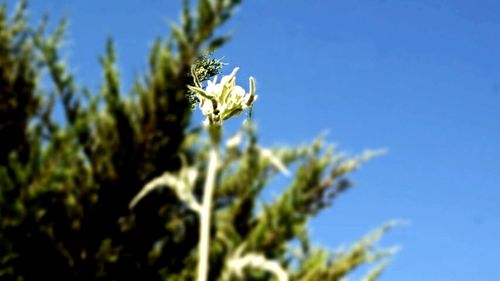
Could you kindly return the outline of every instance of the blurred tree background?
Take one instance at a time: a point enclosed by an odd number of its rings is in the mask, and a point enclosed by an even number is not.
[[[55,30],[49,30],[47,17],[34,26],[29,24],[26,1],[20,1],[11,14],[4,4],[0,9],[0,280],[193,280],[196,273],[199,217],[181,199],[175,189],[166,185],[149,194],[131,209],[129,203],[146,183],[165,172],[178,173],[186,165],[195,166],[200,170],[193,192],[201,200],[206,173],[207,143],[201,128],[189,123],[198,99],[186,87],[210,79],[222,70],[223,63],[208,56],[228,40],[228,36],[215,36],[217,29],[232,16],[239,0],[199,0],[196,4],[185,1],[180,24],[172,26],[170,35],[157,40],[150,52],[148,69],[138,77],[130,91],[123,93],[118,70],[115,65],[117,58],[111,38],[99,59],[102,65],[103,80],[101,90],[95,93],[77,83],[60,50],[67,22],[63,19]],[[312,244],[307,231],[308,221],[351,186],[347,175],[373,154],[368,152],[356,157],[349,157],[337,152],[320,138],[303,147],[265,149],[259,146],[254,125],[248,125],[240,132],[245,141],[225,149],[223,163],[219,166],[213,209],[209,280],[274,280],[274,276],[262,270],[246,270],[240,275],[226,275],[227,260],[242,246],[280,264],[288,273],[290,280],[343,280],[358,267],[373,263],[363,280],[374,280],[381,274],[394,250],[374,248],[382,234],[396,223],[388,223],[349,247],[332,252]],[[274,201],[264,203],[258,198],[271,179],[280,175],[278,160],[294,172],[289,185]],[[65,120],[54,118],[57,109],[62,108]]]

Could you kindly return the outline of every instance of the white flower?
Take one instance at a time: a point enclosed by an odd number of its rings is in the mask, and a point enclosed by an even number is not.
[[[257,97],[255,94],[255,80],[250,76],[249,83],[249,90],[248,94],[241,86],[236,85],[236,78],[235,76],[239,68],[235,68],[230,75],[223,76],[219,84],[217,81],[217,77],[212,81],[208,81],[206,88],[204,89],[197,87],[188,86],[190,90],[196,93],[198,98],[200,101],[199,106],[203,115],[207,116],[207,122],[210,124],[219,124],[223,121],[242,112],[253,104]]]

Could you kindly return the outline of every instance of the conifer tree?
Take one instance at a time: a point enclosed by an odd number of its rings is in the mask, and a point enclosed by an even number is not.
[[[237,116],[265,97],[265,93],[259,93],[251,77],[246,91],[236,83],[236,70],[217,81],[214,76],[226,71],[222,62],[207,56],[229,40],[228,36],[215,36],[217,29],[231,17],[240,0],[198,0],[195,4],[185,0],[180,23],[172,26],[170,35],[157,40],[150,51],[148,67],[129,91],[123,93],[113,40],[109,39],[99,60],[102,66],[102,86],[96,93],[80,85],[62,58],[60,46],[65,37],[66,20],[62,20],[54,31],[48,31],[46,17],[34,27],[28,24],[27,1],[21,0],[11,16],[4,4],[0,9],[0,280],[261,280],[293,280],[302,281],[343,280],[360,265],[374,264],[363,280],[377,280],[395,249],[376,249],[376,244],[384,233],[397,223],[390,222],[356,242],[349,248],[333,252],[314,245],[308,234],[308,222],[350,186],[349,174],[376,153],[368,151],[356,157],[348,157],[336,151],[321,138],[301,147],[266,148],[259,145],[255,126],[248,118],[237,132],[225,132],[223,122],[230,118],[245,118]],[[274,201],[263,203],[259,195],[272,179],[286,174],[291,182]],[[201,110],[206,117],[205,124],[190,124],[193,110]],[[54,108],[59,103],[64,110],[64,120],[54,119]]]

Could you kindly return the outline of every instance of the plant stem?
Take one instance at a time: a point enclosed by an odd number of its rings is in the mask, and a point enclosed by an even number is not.
[[[198,272],[197,281],[206,281],[208,276],[209,254],[210,232],[210,228],[212,205],[212,198],[215,187],[215,182],[218,163],[218,153],[216,145],[212,143],[212,148],[210,149],[207,175],[204,188],[203,200],[200,215],[201,222],[200,225],[200,237],[198,251],[199,249],[198,262]]]

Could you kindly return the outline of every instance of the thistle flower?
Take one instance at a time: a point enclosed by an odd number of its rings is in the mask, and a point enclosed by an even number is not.
[[[252,106],[257,97],[255,94],[255,81],[251,76],[249,79],[249,91],[247,94],[242,87],[236,84],[236,78],[235,76],[239,68],[235,68],[230,75],[224,76],[218,84],[216,76],[213,81],[209,80],[205,89],[192,86],[188,86],[191,91],[195,92],[199,100],[199,107],[202,112],[207,118],[205,122],[211,125],[220,125],[223,121],[239,114],[248,108]]]

